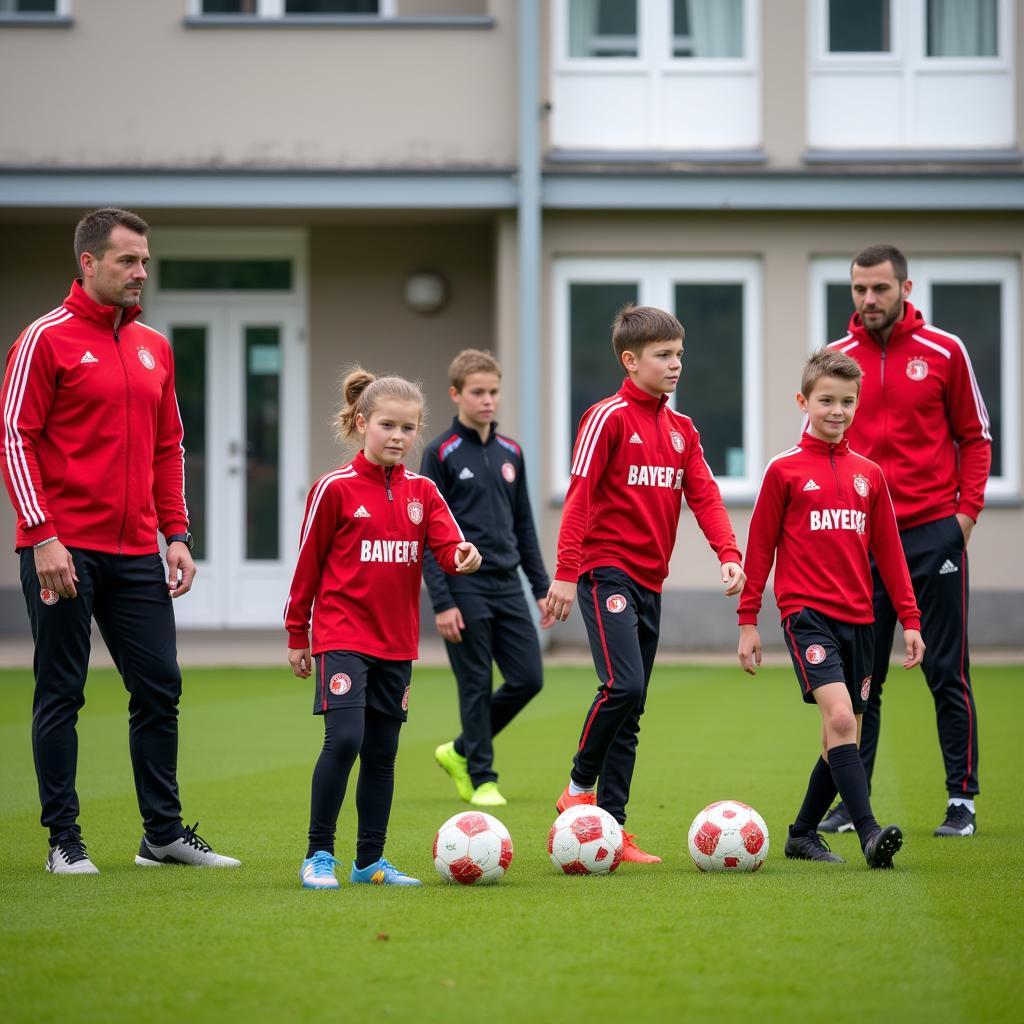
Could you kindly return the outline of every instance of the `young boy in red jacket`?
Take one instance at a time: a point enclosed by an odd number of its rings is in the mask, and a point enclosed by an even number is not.
[[[767,467],[751,518],[746,565],[749,580],[739,603],[740,638],[738,656],[743,669],[753,675],[761,662],[761,641],[756,625],[766,579],[776,558],[775,593],[786,639],[805,703],[817,703],[822,717],[823,752],[812,771],[803,803],[784,845],[787,858],[842,863],[817,833],[817,824],[838,792],[851,813],[869,868],[889,868],[903,841],[897,825],[879,826],[871,810],[866,777],[858,748],[861,719],[870,694],[873,651],[872,573],[869,556],[873,556],[904,628],[906,670],[920,664],[924,651],[919,618],[888,489],[879,466],[851,450],[844,436],[855,415],[863,372],[855,361],[842,353],[822,348],[806,364],[797,403],[807,417],[807,428],[798,445],[776,456]]]
[[[624,825],[640,724],[659,637],[661,592],[675,540],[683,496],[720,561],[726,596],[739,594],[745,579],[733,530],[692,420],[666,405],[680,378],[684,331],[676,317],[660,309],[626,305],[614,320],[612,340],[616,359],[628,375],[617,393],[591,407],[582,417],[574,451],[558,544],[557,569],[547,597],[547,609],[557,620],[566,620],[581,586],[580,604],[600,684],[584,723],[569,782],[555,805],[560,812],[576,804],[598,804]],[[639,848],[633,835],[625,832],[624,861],[659,863],[660,858]]]

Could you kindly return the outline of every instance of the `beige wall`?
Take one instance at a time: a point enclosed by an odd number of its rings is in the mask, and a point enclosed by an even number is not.
[[[810,308],[808,289],[810,259],[821,256],[844,256],[879,238],[895,241],[912,258],[954,254],[1023,256],[1024,218],[1022,214],[837,215],[827,214],[548,214],[545,223],[545,281],[550,281],[552,264],[560,256],[716,255],[760,258],[763,266],[764,388],[763,448],[767,458],[793,444],[802,423],[792,401],[808,349]],[[1016,551],[1024,531],[1024,510],[1020,506],[987,509],[972,539],[972,583],[976,588],[1020,590],[1021,557],[1007,558],[1006,551]],[[673,587],[701,589],[715,585],[718,563],[690,517],[684,515],[669,583]],[[560,512],[557,502],[542,501],[545,553],[552,564]],[[544,496],[550,495],[550,466],[544,452],[533,453],[534,480],[545,482]],[[730,509],[742,545],[749,525],[749,505]],[[551,296],[548,288],[545,310],[546,352],[551,350]],[[551,408],[549,360],[541,409]],[[1017,324],[1018,337],[1024,337],[1024,324]],[[1018,381],[1018,394],[1024,394],[1024,381]]]
[[[340,368],[357,361],[375,373],[392,372],[424,383],[428,406],[427,441],[441,431],[454,413],[447,392],[447,367],[452,357],[463,347],[494,347],[493,279],[493,230],[489,224],[449,225],[424,223],[413,225],[337,225],[316,227],[311,230],[310,249],[310,468],[313,477],[339,462],[340,454],[332,442],[329,422],[340,401],[336,386]],[[402,285],[408,273],[421,269],[438,270],[448,282],[450,298],[445,308],[427,317],[409,311],[402,300]]]
[[[130,17],[123,4],[103,0],[76,0],[71,29],[0,29],[0,94],[9,98],[31,92],[32,103],[6,102],[0,139],[0,165],[66,167],[266,168],[507,167],[515,161],[515,0],[494,0],[495,27],[482,29],[296,28],[194,29],[183,26],[184,0],[132,0]]]

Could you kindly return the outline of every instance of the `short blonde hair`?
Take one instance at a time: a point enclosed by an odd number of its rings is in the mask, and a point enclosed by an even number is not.
[[[820,378],[829,376],[845,380],[856,381],[859,389],[863,373],[861,367],[853,358],[838,350],[822,347],[814,352],[804,366],[801,383],[801,394],[807,398]]]
[[[420,384],[392,375],[378,377],[358,365],[345,372],[340,385],[344,404],[334,418],[334,433],[339,442],[347,442],[356,432],[356,417],[361,414],[367,421],[383,399],[390,398],[417,403],[419,407],[418,426],[422,428],[425,417],[425,401]]]
[[[502,373],[500,365],[497,360],[489,351],[470,348],[460,351],[451,362],[448,371],[449,384],[459,392],[463,389],[467,377],[474,373],[494,373],[500,378]]]

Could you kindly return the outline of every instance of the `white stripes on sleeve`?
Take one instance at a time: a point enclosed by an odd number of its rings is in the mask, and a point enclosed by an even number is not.
[[[40,338],[47,329],[71,318],[73,314],[61,306],[35,321],[25,332],[11,370],[10,387],[4,403],[3,415],[4,419],[6,460],[21,514],[28,527],[41,526],[45,521],[45,516],[41,508],[39,498],[34,489],[19,427],[19,418],[28,382],[32,359]]]

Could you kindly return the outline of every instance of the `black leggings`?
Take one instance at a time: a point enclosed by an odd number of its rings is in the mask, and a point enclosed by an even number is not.
[[[329,710],[323,715],[325,730],[324,744],[313,772],[308,856],[321,849],[333,854],[337,821],[346,792],[349,775],[357,755],[361,761],[356,792],[357,823],[356,866],[362,868],[380,859],[383,853],[394,788],[394,767],[402,722],[371,707],[347,708]]]

